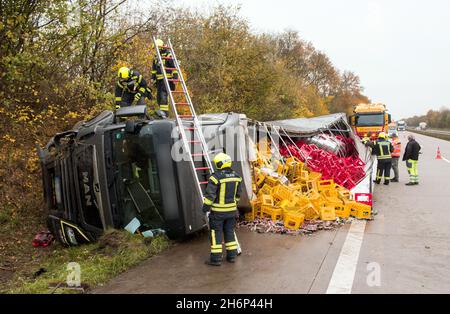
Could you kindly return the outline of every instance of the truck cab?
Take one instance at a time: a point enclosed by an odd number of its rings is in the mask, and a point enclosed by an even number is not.
[[[385,132],[388,133],[389,128],[388,126],[391,121],[391,115],[388,113],[385,105],[380,103],[376,103],[372,104],[360,104],[354,107],[353,115],[349,116],[349,121],[355,133],[360,137],[364,137],[366,133],[371,133],[374,138],[381,132]]]
[[[74,245],[94,241],[106,230],[112,228],[120,229],[124,228],[134,233],[151,234],[163,230],[172,238],[177,238],[202,229],[205,225],[201,208],[201,198],[191,186],[194,181],[188,161],[175,161],[171,156],[171,150],[177,138],[172,135],[176,125],[174,120],[152,120],[147,117],[145,106],[120,108],[116,113],[105,111],[91,120],[79,123],[71,130],[55,135],[39,153],[43,175],[44,196],[47,205],[49,230],[65,245]],[[133,117],[138,119],[129,120]]]
[[[202,210],[202,197],[199,190],[193,187],[195,180],[190,162],[180,154],[176,155],[182,148],[179,131],[174,119],[154,120],[148,116],[146,106],[122,107],[115,112],[105,111],[91,120],[77,123],[72,129],[55,135],[39,153],[43,177],[44,197],[48,213],[47,223],[50,230],[61,243],[71,246],[94,241],[109,229],[123,229],[146,236],[164,232],[171,238],[181,238],[187,235],[201,230],[206,227]],[[244,115],[230,114],[222,114],[218,118],[208,117],[203,119],[202,129],[209,130],[208,140],[215,142],[217,151],[223,151],[225,143],[219,139],[224,129],[236,127],[246,121]],[[248,210],[251,193],[251,177],[242,174],[249,172],[247,158],[242,155],[233,168],[245,178],[243,188],[244,192],[239,205],[240,209]],[[206,173],[201,181],[208,181]]]

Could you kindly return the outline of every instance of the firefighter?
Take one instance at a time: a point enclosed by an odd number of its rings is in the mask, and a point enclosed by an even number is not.
[[[128,68],[129,67],[121,67],[118,71],[118,78],[115,89],[115,98],[116,110],[123,106],[140,105],[145,105],[144,98],[153,99],[152,95],[151,90],[148,86],[145,80],[139,72]]]
[[[152,66],[151,76],[152,84],[156,87],[157,91],[157,103],[161,111],[168,117],[169,106],[168,105],[168,93],[165,85],[163,72],[160,64],[158,59],[155,54]],[[165,49],[164,42],[160,39],[155,40],[162,58],[163,65],[166,69],[167,78],[169,79],[178,80],[178,71],[174,69],[175,65],[173,59],[164,59],[167,58],[171,58],[172,56],[170,52],[166,47]],[[175,83],[170,80],[169,84],[171,91],[175,90]],[[154,45],[151,47],[154,49]]]
[[[405,148],[405,151],[402,160],[406,162],[408,172],[410,177],[410,181],[406,185],[419,185],[418,176],[418,158],[420,153],[421,147],[412,134],[408,135],[408,136],[408,142]]]
[[[390,182],[399,182],[399,177],[398,162],[400,157],[401,151],[401,143],[396,133],[392,133],[392,138],[393,150],[391,154],[392,160],[392,169],[394,173],[394,178],[390,180],[392,181]]]
[[[377,184],[380,184],[382,179],[384,178],[384,185],[389,185],[390,179],[390,171],[392,164],[392,159],[391,154],[393,150],[393,144],[386,139],[386,135],[383,131],[378,134],[378,138],[375,142],[371,142],[370,146],[372,147],[372,154],[377,155],[377,172],[376,179],[373,181]]]
[[[365,133],[363,139],[362,137],[362,142],[364,145],[368,144],[371,140],[371,133]]]
[[[230,168],[232,164],[231,157],[223,153],[219,153],[215,157],[213,161],[218,171],[214,172],[210,177],[206,188],[203,209],[204,213],[210,212],[209,217],[211,248],[210,259],[206,261],[206,264],[214,266],[220,266],[222,261],[222,237],[224,238],[226,250],[226,260],[233,264],[237,255],[238,243],[235,234],[236,216],[238,215],[237,206],[241,192],[241,184],[242,178]]]

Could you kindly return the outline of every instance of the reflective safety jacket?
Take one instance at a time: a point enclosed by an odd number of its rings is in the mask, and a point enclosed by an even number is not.
[[[115,89],[115,99],[116,107],[121,107],[122,102],[126,102],[130,105],[133,100],[138,100],[134,98],[138,93],[141,95],[140,98],[143,97],[152,98],[151,90],[148,86],[145,80],[139,72],[134,70],[130,70],[130,80],[126,83],[122,83],[119,81],[117,81]]]
[[[393,146],[393,150],[391,154],[392,157],[395,158],[399,158],[401,153],[401,143],[399,139],[397,139],[392,141]]]
[[[151,76],[152,80],[162,80],[164,77],[161,66],[160,67],[159,61],[156,55],[154,56],[152,67]],[[178,79],[178,70],[166,69],[167,77],[169,79]],[[169,68],[175,68],[174,62],[173,59],[162,59],[163,65],[164,67]],[[167,57],[172,57],[172,55],[168,52],[164,50],[160,52],[162,58]]]
[[[372,154],[376,155],[378,160],[382,160],[391,159],[391,154],[394,149],[394,148],[391,142],[387,140],[383,139],[378,139],[378,140],[374,142],[371,144],[372,150]]]
[[[227,168],[213,173],[210,177],[205,191],[204,204],[210,206],[212,211],[223,212],[229,212],[237,209],[237,204],[239,201],[241,193],[241,184],[242,178],[230,168]]]

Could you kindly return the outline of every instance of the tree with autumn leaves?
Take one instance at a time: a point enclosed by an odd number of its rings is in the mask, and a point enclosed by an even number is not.
[[[314,48],[312,44],[303,40],[297,32],[291,31],[275,34],[256,34],[251,31],[248,22],[241,17],[237,7],[218,6],[207,14],[172,7],[172,1],[159,0],[152,5],[133,0],[47,0],[0,0],[0,211],[19,218],[35,213],[38,218],[43,205],[36,200],[41,199],[38,161],[35,147],[44,145],[55,133],[71,128],[77,121],[89,118],[105,109],[113,109],[113,89],[118,68],[125,65],[137,69],[149,80],[152,57],[151,38],[155,34],[164,39],[170,37],[173,43],[198,113],[234,111],[247,114],[248,117],[265,121],[295,117],[308,117],[336,112],[350,112],[353,104],[369,101],[363,94],[358,76],[351,72],[337,70],[328,56]],[[155,103],[149,102],[152,109]]]

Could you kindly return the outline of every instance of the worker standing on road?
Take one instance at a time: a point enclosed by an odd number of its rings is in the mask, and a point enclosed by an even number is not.
[[[405,185],[419,185],[418,176],[418,159],[421,147],[412,134],[408,135],[408,142],[405,148],[405,150],[402,161],[406,161],[407,169],[410,177],[410,181]]]
[[[390,179],[390,171],[392,164],[392,159],[391,154],[394,149],[392,143],[387,140],[385,132],[380,132],[376,141],[369,144],[372,148],[372,154],[377,155],[377,171],[376,180],[373,181],[377,184],[379,184],[384,177],[384,185],[389,185]]]
[[[222,261],[222,236],[225,242],[227,257],[227,262],[234,263],[237,253],[238,245],[235,233],[236,217],[238,212],[237,207],[241,192],[241,184],[242,178],[230,168],[232,164],[231,157],[223,153],[219,153],[215,157],[213,161],[218,171],[214,172],[210,177],[206,188],[203,209],[204,213],[210,212],[209,217],[211,248],[210,259],[205,263],[215,266],[220,266]]]
[[[399,182],[399,177],[398,162],[400,157],[401,151],[401,143],[396,133],[392,133],[392,140],[393,148],[394,148],[391,154],[392,160],[392,168],[394,172],[394,178],[390,181],[393,182]]]
[[[115,89],[115,98],[116,110],[123,106],[140,105],[145,105],[144,101],[145,97],[152,99],[152,95],[151,90],[148,86],[147,83],[139,72],[128,68],[129,67],[121,67],[118,71],[118,78]]]
[[[151,75],[151,79],[153,84],[157,89],[157,103],[161,111],[168,117],[169,112],[168,99],[168,93],[165,85],[164,78],[163,70],[156,55],[153,60]],[[166,68],[166,74],[168,79],[178,80],[178,72],[175,68],[175,65],[170,51],[164,46],[164,42],[160,39],[157,39],[156,41],[162,60],[163,65],[162,66]],[[170,81],[169,80],[169,84],[171,91],[175,90],[175,83]],[[154,44],[151,48],[155,49]]]

